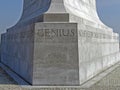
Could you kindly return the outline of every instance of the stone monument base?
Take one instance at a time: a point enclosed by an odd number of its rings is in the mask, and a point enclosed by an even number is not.
[[[76,85],[74,86],[79,85],[79,70],[78,49],[77,30],[77,24],[75,23],[37,23],[33,24],[22,27],[15,31],[9,31],[6,33],[2,35],[2,51],[3,51],[1,55],[2,57],[2,62],[13,70],[29,83],[33,85]]]
[[[74,3],[70,0],[24,0],[23,11],[21,18],[17,24],[9,29],[8,29],[6,33],[2,34],[1,55],[1,63],[8,67],[12,70],[28,83],[32,85],[45,86],[79,86],[93,77],[102,71],[120,61],[119,44],[119,35],[113,32],[113,30],[102,23],[99,18],[97,14],[96,7],[96,0],[75,0]]]
[[[12,70],[25,80],[27,82],[32,85],[49,86],[78,86],[95,76],[95,75],[118,62],[120,57],[119,48],[119,44],[118,35],[117,35],[111,31],[103,30],[99,28],[94,27],[91,25],[83,23],[86,22],[83,18],[81,23],[61,22],[39,22],[32,24],[28,24],[18,28],[12,30],[8,30],[5,34],[2,34],[2,45],[1,62]]]

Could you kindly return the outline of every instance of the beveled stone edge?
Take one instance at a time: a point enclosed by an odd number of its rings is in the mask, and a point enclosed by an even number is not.
[[[8,67],[2,63],[0,61],[0,66],[12,79],[17,82],[18,85],[25,85],[29,86],[31,85],[27,82],[14,72]]]
[[[103,71],[91,79],[87,81],[83,84],[80,86],[32,86],[28,83],[25,81],[10,69],[6,66],[4,64],[0,63],[0,66],[9,76],[10,74],[10,78],[11,77],[22,87],[28,89],[36,88],[36,89],[40,88],[38,89],[47,88],[52,88],[50,89],[55,88],[53,89],[58,88],[74,88],[78,89],[76,88],[83,89],[87,89],[91,87],[91,86],[95,84],[110,73],[110,72],[114,70],[118,67],[120,66],[120,62],[118,62],[116,63],[110,67],[107,67],[106,70]]]
[[[103,79],[101,78],[103,78],[109,74],[114,70],[120,66],[120,61],[119,61],[114,64],[110,66],[105,68],[106,69],[102,71],[96,75],[92,78],[81,85],[81,88],[89,88],[101,80]]]

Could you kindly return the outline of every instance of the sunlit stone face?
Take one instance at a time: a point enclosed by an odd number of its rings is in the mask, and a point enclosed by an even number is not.
[[[79,17],[81,17],[91,20],[93,20],[93,18],[97,20],[98,18],[97,12],[96,9],[96,1],[94,0],[64,0],[64,2],[67,12],[71,13]]]

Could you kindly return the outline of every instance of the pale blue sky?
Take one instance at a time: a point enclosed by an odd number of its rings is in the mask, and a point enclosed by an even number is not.
[[[120,34],[120,0],[97,0],[97,7],[99,16],[104,23],[109,26],[113,28],[115,32],[119,32]]]
[[[22,11],[22,2],[23,4],[22,0],[0,0],[0,33],[5,31],[8,28],[14,25],[19,19],[21,15]],[[119,32],[120,28],[120,0],[97,0],[97,6],[99,15],[102,21],[109,26],[113,28],[114,28],[115,33],[116,32]]]

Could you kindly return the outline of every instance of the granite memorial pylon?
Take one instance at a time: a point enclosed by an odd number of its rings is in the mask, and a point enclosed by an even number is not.
[[[97,14],[96,7],[96,0],[24,0],[23,13],[19,22],[14,26],[8,29],[6,33],[2,34],[1,57],[1,63],[8,67],[16,73],[27,82],[33,85],[41,85],[48,86],[46,85],[52,86],[56,85],[61,86],[78,86],[85,82],[107,68],[111,66],[120,61],[119,44],[119,36],[116,32],[115,34],[112,29],[102,23],[99,18]]]

